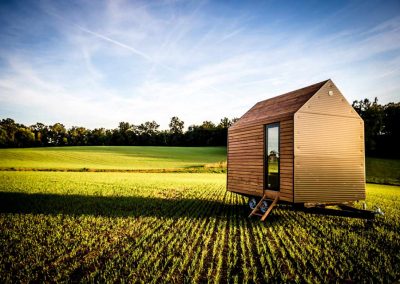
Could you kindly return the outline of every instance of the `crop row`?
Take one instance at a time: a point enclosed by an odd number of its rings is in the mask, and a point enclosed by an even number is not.
[[[263,224],[256,218],[247,218],[246,198],[225,191],[226,176],[222,174],[164,174],[0,172],[0,282],[58,282],[69,281],[100,282],[119,281],[155,283],[163,282],[178,283],[186,282],[243,283],[278,282],[336,282],[351,281],[392,282],[400,277],[399,197],[400,187],[368,185],[367,206],[372,207],[378,204],[386,214],[371,225],[359,219],[316,215],[296,210],[286,205],[279,205]]]

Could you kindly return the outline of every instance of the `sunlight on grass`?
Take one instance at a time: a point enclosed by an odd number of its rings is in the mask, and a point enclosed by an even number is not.
[[[0,172],[0,279],[3,283],[16,281],[29,282],[55,281],[112,282],[124,279],[148,281],[183,282],[191,278],[201,282],[211,281],[242,282],[337,282],[350,281],[361,282],[367,278],[374,282],[391,282],[399,278],[400,264],[396,251],[400,251],[400,219],[400,187],[367,184],[367,204],[369,208],[380,206],[386,214],[371,225],[357,219],[309,214],[284,205],[278,206],[265,223],[247,217],[249,211],[244,197],[225,191],[226,175],[205,173],[120,173],[40,172]]]
[[[136,146],[87,146],[85,147],[66,147],[14,149],[0,149],[0,168],[35,168],[58,169],[75,169],[79,168],[108,169],[158,169],[177,168],[201,166],[205,164],[218,162],[226,159],[226,147],[162,147],[150,146],[146,147]]]

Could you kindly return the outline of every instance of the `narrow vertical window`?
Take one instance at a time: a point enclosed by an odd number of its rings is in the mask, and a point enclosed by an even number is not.
[[[265,125],[265,138],[266,143],[265,148],[265,156],[266,154],[265,161],[266,165],[265,166],[266,172],[265,185],[266,189],[279,190],[279,159],[280,155],[279,150],[279,124]]]

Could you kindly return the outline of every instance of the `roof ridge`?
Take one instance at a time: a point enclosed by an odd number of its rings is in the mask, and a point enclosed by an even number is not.
[[[292,115],[314,95],[331,79],[329,79],[286,93],[258,102],[251,108],[247,112],[242,115],[238,121],[231,126],[231,128],[235,128],[241,125],[251,123],[255,121],[265,119],[272,116],[281,117],[285,116]]]
[[[284,96],[297,92],[301,91],[308,88],[314,87],[320,84],[321,86],[316,92],[326,83],[332,79],[329,79],[322,81],[308,86],[297,89],[292,91],[275,96],[261,101],[257,102],[257,104],[273,99],[279,98],[283,96]]]

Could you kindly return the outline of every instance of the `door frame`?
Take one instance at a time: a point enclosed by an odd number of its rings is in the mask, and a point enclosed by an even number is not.
[[[272,123],[264,124],[263,127],[264,134],[263,137],[263,167],[264,174],[263,175],[263,192],[267,190],[280,192],[280,155],[281,157],[280,148],[280,141],[281,141],[280,137],[281,133],[280,128],[280,121]],[[267,187],[268,183],[268,171],[267,173],[268,167],[268,160],[266,156],[267,152],[268,133],[267,129],[270,128],[275,127],[278,126],[278,152],[279,156],[278,165],[278,188],[276,189],[269,188]]]

